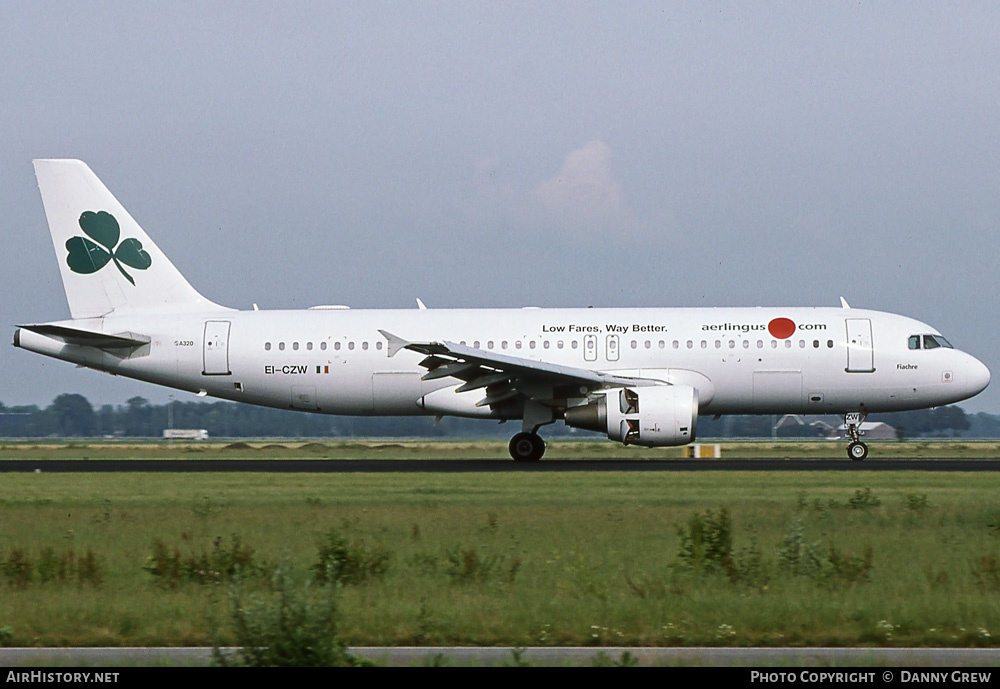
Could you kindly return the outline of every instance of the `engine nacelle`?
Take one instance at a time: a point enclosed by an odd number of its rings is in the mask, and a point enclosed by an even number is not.
[[[651,447],[675,446],[687,444],[695,440],[698,409],[698,393],[693,387],[684,385],[660,385],[648,387],[624,388],[604,392],[594,402],[565,410],[565,421],[568,426],[606,432],[609,438],[623,443]]]

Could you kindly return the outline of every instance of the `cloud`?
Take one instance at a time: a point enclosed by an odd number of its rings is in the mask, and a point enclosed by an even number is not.
[[[623,190],[611,174],[611,149],[603,141],[594,140],[571,152],[567,155],[558,174],[534,187],[534,195],[548,212],[560,223],[577,226],[605,226],[623,220],[626,213],[626,207]]]

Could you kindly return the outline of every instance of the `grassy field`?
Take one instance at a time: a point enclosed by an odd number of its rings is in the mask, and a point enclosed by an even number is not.
[[[41,474],[4,474],[0,498],[0,645],[199,645],[232,642],[232,571],[239,564],[244,601],[268,597],[274,572],[281,568],[309,597],[320,593],[319,573],[336,580],[340,638],[353,645],[701,645],[1000,646],[1000,477],[991,474],[827,472],[751,472],[428,474]],[[303,456],[361,456],[362,444],[252,449],[219,445],[75,444],[66,447],[31,443],[0,447],[0,457]],[[504,456],[503,444],[449,443],[447,448],[386,442],[364,451],[394,456]],[[986,445],[941,443],[943,456],[988,456]],[[775,457],[766,444],[747,451]]]

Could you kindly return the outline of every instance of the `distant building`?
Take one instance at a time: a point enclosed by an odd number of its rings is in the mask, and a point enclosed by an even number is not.
[[[774,434],[778,436],[791,437],[828,437],[834,430],[833,426],[821,420],[816,420],[807,423],[805,419],[800,415],[794,414],[789,414],[782,417],[774,426]]]
[[[0,415],[0,429],[4,430],[22,428],[28,426],[31,420],[31,413],[27,412],[2,412]]]
[[[897,439],[897,434],[895,428],[883,422],[863,422],[860,426],[863,438],[870,439]],[[846,426],[842,423],[830,437],[832,439],[842,439],[848,437]]]
[[[209,434],[207,430],[203,429],[165,429],[163,432],[163,439],[182,439],[205,440],[209,438]]]

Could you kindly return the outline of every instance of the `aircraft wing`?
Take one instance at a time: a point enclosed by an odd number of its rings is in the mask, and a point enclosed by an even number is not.
[[[451,377],[465,382],[455,392],[464,392],[486,387],[487,396],[476,406],[492,405],[519,395],[541,402],[560,396],[558,390],[573,389],[571,396],[580,397],[593,390],[627,386],[637,387],[654,385],[658,383],[648,379],[619,376],[598,371],[501,354],[447,341],[411,342],[380,329],[389,342],[389,357],[394,356],[401,348],[426,355],[419,365],[429,371],[422,378],[428,380]]]

